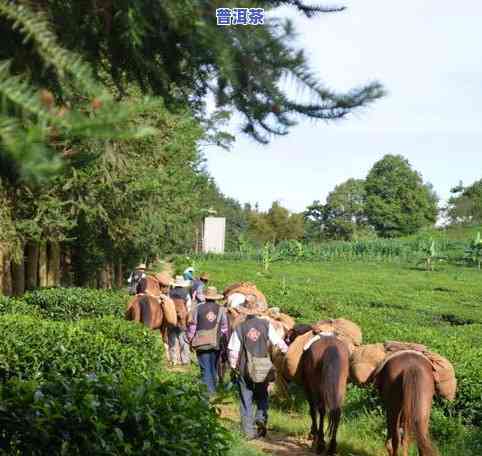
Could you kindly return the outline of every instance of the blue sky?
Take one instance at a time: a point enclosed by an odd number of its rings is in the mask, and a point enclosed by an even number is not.
[[[238,138],[230,152],[214,147],[204,148],[209,171],[225,194],[244,202],[259,203],[261,208],[267,209],[273,200],[279,200],[292,211],[301,211],[314,200],[324,200],[333,187],[351,177],[364,178],[372,165],[386,154],[403,154],[426,180],[431,182],[442,199],[448,198],[450,188],[462,180],[466,185],[482,177],[482,103],[482,3],[477,0],[465,0],[462,5],[447,1],[423,0],[406,0],[402,2],[377,0],[345,0],[347,10],[341,13],[322,16],[309,20],[296,13],[281,9],[280,14],[293,18],[299,35],[297,44],[306,50],[311,67],[328,87],[342,91],[374,79],[382,82],[389,93],[385,98],[337,123],[325,123],[303,120],[285,137],[274,138],[269,146],[262,146],[238,133],[234,125],[232,131]]]

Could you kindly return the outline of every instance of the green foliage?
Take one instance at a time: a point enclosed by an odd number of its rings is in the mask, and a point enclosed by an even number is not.
[[[68,378],[85,374],[100,374],[104,373],[115,376],[124,375],[128,371],[142,377],[155,375],[159,370],[163,357],[162,343],[158,335],[142,326],[123,321],[107,318],[94,322],[87,320],[74,324],[44,320],[30,316],[13,314],[0,316],[0,325],[3,336],[0,342],[0,379],[5,380],[14,377],[25,379],[47,379],[55,374]]]
[[[482,241],[481,236],[479,231],[474,240],[471,241],[465,252],[465,257],[467,261],[477,266],[479,270],[481,269],[482,259]]]
[[[0,150],[1,176],[13,182],[25,182],[33,185],[59,172],[72,144],[82,140],[109,140],[141,136],[152,133],[153,129],[145,128],[131,129],[130,120],[151,101],[140,100],[135,104],[116,102],[104,86],[95,81],[90,68],[80,58],[60,46],[45,16],[37,11],[33,12],[25,5],[5,1],[0,4],[0,29],[8,45],[2,54],[2,59],[10,59],[0,64],[0,97],[2,101],[0,116]],[[55,95],[49,90],[38,91],[43,87],[49,87],[56,91]],[[41,80],[42,75],[48,79]]]
[[[365,202],[366,198],[365,183],[363,180],[350,179],[345,182],[336,186],[334,190],[329,194],[325,205],[321,205],[317,200],[309,207],[303,216],[316,226],[319,240],[322,236],[326,239],[345,240],[351,240],[357,237],[357,233],[368,230],[366,215]]]
[[[379,235],[386,237],[395,237],[414,233],[423,227],[435,224],[437,213],[437,197],[430,186],[423,183],[422,177],[412,169],[408,161],[401,156],[386,155],[383,159],[377,162],[368,174],[365,187],[366,191],[366,212],[368,223],[374,227]]]
[[[447,211],[447,215],[453,224],[464,224],[462,225],[478,224],[482,223],[482,179],[475,182],[471,185],[465,188],[462,184],[452,190],[453,195],[449,200]]]
[[[199,389],[186,380],[174,382],[159,382],[154,379],[139,380],[130,376],[120,379],[105,374],[97,376],[83,376],[72,379],[57,377],[44,384],[33,381],[10,380],[0,388],[0,400],[2,404],[0,447],[10,454],[29,454],[33,455],[56,454],[82,455],[87,454],[206,455],[215,456],[225,454],[229,446],[229,433],[218,424],[215,413],[204,398]]]
[[[446,259],[446,257],[441,257],[438,252],[436,240],[430,239],[422,248],[422,257],[419,264],[422,263],[424,264],[427,271],[434,271],[434,262],[440,262]]]
[[[264,243],[269,241],[275,243],[285,240],[292,239],[301,239],[303,236],[303,216],[300,214],[292,214],[278,202],[273,202],[271,208],[266,212],[260,212],[256,210],[248,212],[248,235],[251,240],[256,243]]]
[[[197,381],[184,375],[174,381],[162,368],[164,361],[162,340],[158,333],[139,324],[125,321],[118,316],[118,310],[124,307],[125,297],[115,293],[75,289],[49,289],[30,294],[19,300],[0,298],[0,332],[4,335],[0,341],[0,400],[2,407],[0,418],[0,453],[5,454],[148,454],[224,455],[228,449],[231,439],[229,433],[218,423],[215,409],[211,407]],[[50,318],[72,320],[87,316],[100,317],[75,321],[53,321],[41,318],[39,314]],[[116,315],[111,317],[101,317],[106,314]]]
[[[236,110],[243,117],[243,131],[259,141],[266,142],[270,135],[285,135],[298,116],[320,119],[342,118],[354,109],[367,104],[384,95],[380,83],[372,83],[344,94],[338,94],[324,87],[309,69],[304,52],[293,47],[294,30],[291,22],[269,19],[263,27],[231,27],[228,31],[216,25],[215,9],[220,6],[215,2],[205,0],[166,2],[142,0],[133,3],[116,1],[107,8],[93,8],[81,2],[58,0],[46,0],[42,5],[51,19],[53,28],[66,47],[82,54],[98,70],[99,76],[113,82],[121,95],[131,83],[162,97],[171,110],[189,104],[198,117],[204,117],[206,95],[214,94],[217,106],[222,112]],[[301,2],[241,1],[227,0],[222,7],[260,7],[270,10],[283,4],[297,7],[310,16],[316,8],[301,7]],[[299,85],[309,91],[309,98],[296,100],[288,97],[283,82],[288,75]]]
[[[50,289],[42,289],[27,293],[19,300],[26,305],[25,310],[29,306],[37,312],[44,318],[53,320],[68,321],[75,321],[84,318],[96,318],[106,316],[124,317],[127,300],[127,296],[123,293],[114,291],[79,288],[52,288]]]
[[[344,241],[332,241],[313,243],[304,243],[294,240],[281,241],[276,245],[271,247],[270,254],[275,259],[289,262],[298,261],[315,261],[313,262],[340,260],[349,261],[396,262],[412,262],[417,258],[427,256],[427,249],[430,250],[430,242],[424,237],[414,239],[400,240],[386,240],[382,239],[368,240],[359,240],[350,242]],[[437,257],[455,262],[463,258],[466,242],[459,240],[450,240],[446,238],[440,238],[437,242]],[[247,243],[244,247],[235,252],[226,252],[219,260],[246,259],[251,259],[263,262],[263,247],[258,247],[252,243]],[[192,257],[200,260],[210,257],[210,254],[194,256]]]

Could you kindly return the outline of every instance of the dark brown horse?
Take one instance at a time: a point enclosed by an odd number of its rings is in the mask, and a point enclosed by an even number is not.
[[[400,446],[403,448],[403,455],[408,456],[410,440],[414,435],[420,456],[436,456],[437,452],[432,446],[429,434],[429,422],[433,398],[435,391],[433,372],[431,364],[423,355],[412,352],[402,352],[388,360],[381,370],[376,376],[375,383],[379,390],[386,407],[388,433],[387,437],[386,446],[389,456],[398,456]]]
[[[344,401],[349,371],[349,351],[345,344],[334,336],[328,335],[321,335],[319,340],[315,342],[303,353],[300,362],[301,379],[309,405],[312,422],[310,435],[313,439],[313,447],[318,454],[335,455],[337,446],[336,437],[341,417],[341,408]],[[290,340],[310,330],[310,326],[306,325],[305,327],[295,327],[289,335]],[[329,444],[327,449],[324,436],[324,415],[328,413],[328,430]]]

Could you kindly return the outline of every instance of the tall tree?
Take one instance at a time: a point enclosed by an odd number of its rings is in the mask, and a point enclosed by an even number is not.
[[[437,197],[432,188],[429,184],[424,184],[422,177],[417,171],[413,170],[407,159],[400,155],[387,155],[375,164],[366,178],[366,210],[368,221],[376,230],[378,234],[384,237],[393,237],[412,234],[422,227],[433,225],[437,218]]]
[[[357,231],[367,227],[366,209],[365,211],[366,198],[365,183],[364,180],[350,179],[345,182],[336,186],[334,190],[328,195],[326,204],[323,209],[323,221],[325,226],[326,234],[329,238],[350,240],[354,237]]]
[[[222,2],[215,0],[154,0],[87,2],[72,0],[43,0],[36,3],[38,9],[48,16],[60,41],[69,49],[80,53],[94,66],[98,77],[109,83],[113,81],[120,95],[126,92],[126,86],[135,81],[143,90],[162,97],[171,110],[187,103],[201,119],[205,119],[205,102],[207,94],[214,94],[218,108],[226,111],[235,110],[244,118],[242,128],[244,132],[259,141],[266,142],[270,135],[285,135],[299,116],[325,120],[342,118],[354,109],[367,104],[383,95],[381,85],[375,82],[342,94],[330,90],[321,84],[309,68],[303,51],[293,47],[295,32],[291,21],[267,17],[263,26],[250,25],[223,27],[216,24],[216,8],[260,7],[270,12],[280,6],[293,7],[308,17],[327,12],[335,12],[341,9],[306,5],[302,0],[226,0]],[[287,75],[310,93],[309,101],[298,100],[289,96],[283,83]],[[13,43],[11,28],[4,29],[1,34]],[[28,59],[18,63],[25,66]]]
[[[249,236],[254,240],[260,242],[264,242],[268,241],[277,242],[284,240],[295,239],[301,239],[304,233],[303,220],[303,214],[297,214],[291,213],[278,202],[276,200],[267,212],[252,212],[249,216],[248,220],[249,224],[248,231]]]
[[[482,224],[482,179],[465,188],[462,184],[450,190],[453,196],[449,199],[449,203],[447,212],[449,218],[452,223],[471,224]]]

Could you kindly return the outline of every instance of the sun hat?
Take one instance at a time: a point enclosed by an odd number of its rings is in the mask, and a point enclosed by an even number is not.
[[[245,302],[246,298],[245,294],[239,293],[233,293],[228,296],[227,301],[227,307],[230,308],[237,308]]]
[[[200,276],[201,281],[202,280],[207,280],[205,281],[209,280],[209,274],[206,272],[202,272]]]
[[[173,282],[172,277],[168,274],[166,272],[163,272],[159,273],[155,276],[159,283],[163,286],[170,286]]]
[[[206,291],[204,294],[205,299],[208,300],[220,300],[224,299],[224,296],[218,293],[216,287],[207,287]]]
[[[186,287],[190,285],[190,283],[184,279],[181,275],[177,275],[175,278],[173,286],[176,287]]]
[[[136,268],[137,269],[146,269],[146,265],[147,264],[141,263],[137,265]]]

